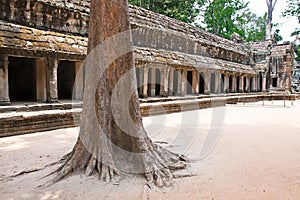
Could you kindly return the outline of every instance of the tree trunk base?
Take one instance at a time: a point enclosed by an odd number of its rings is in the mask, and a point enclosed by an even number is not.
[[[97,156],[97,158],[91,154],[84,148],[83,143],[78,140],[72,152],[66,155],[59,161],[64,163],[56,170],[49,175],[56,174],[52,180],[51,185],[61,180],[74,172],[81,171],[87,176],[91,176],[93,174],[98,174],[99,179],[109,183],[115,176],[123,175],[127,175],[117,168],[111,155],[111,152],[107,151],[102,151],[101,156]],[[144,155],[141,161],[144,167],[144,175],[147,181],[147,185],[152,186],[150,185],[154,184],[159,187],[168,186],[172,185],[174,181],[173,171],[186,168],[188,160],[182,155],[177,154],[169,151],[157,145],[153,145],[153,150]],[[105,162],[102,161],[105,156]]]

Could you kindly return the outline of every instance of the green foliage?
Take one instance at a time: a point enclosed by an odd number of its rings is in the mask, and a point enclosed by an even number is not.
[[[276,43],[280,41],[282,41],[283,38],[282,37],[279,33],[281,31],[278,29],[277,28],[274,32],[274,38]]]
[[[142,7],[155,12],[158,13],[177,19],[187,23],[191,23],[194,22],[199,12],[196,6],[195,7],[196,0],[129,0],[130,4]]]
[[[300,1],[298,0],[288,0],[288,5],[284,12],[282,13],[284,17],[285,16],[293,16],[298,17],[299,24],[300,22]]]
[[[243,39],[248,41],[261,40],[265,39],[265,29],[266,15],[261,17],[258,16],[251,12],[248,7],[248,2],[244,2],[244,0],[198,0],[198,4],[200,11],[202,21],[200,26],[206,30],[212,33],[220,35],[226,38],[230,38],[233,33],[238,33]]]

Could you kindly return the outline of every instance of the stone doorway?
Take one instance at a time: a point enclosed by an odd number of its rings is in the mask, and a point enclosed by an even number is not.
[[[199,82],[199,94],[204,94],[205,90],[205,84],[204,73],[200,73]]]
[[[241,92],[240,89],[240,76],[237,76],[236,81],[236,91],[237,93]]]
[[[58,99],[68,99],[68,100],[72,99],[73,89],[75,81],[76,73],[75,62],[71,61],[63,60],[59,62],[57,74],[58,82]]]
[[[243,82],[244,87],[244,89],[243,87],[244,92],[248,92],[247,89],[247,81],[245,76],[243,80],[244,84]]]
[[[221,78],[220,87],[221,93],[224,93],[224,82],[225,78],[224,74],[221,74]]]
[[[214,72],[213,74],[212,72],[210,79],[210,92],[212,93],[216,93],[215,77],[215,76]]]
[[[178,71],[176,70],[174,70],[174,74],[173,85],[173,95],[177,95],[178,91]]]
[[[10,100],[13,101],[36,101],[36,70],[35,59],[29,58],[13,57],[9,57],[8,73],[9,77],[9,92]]]
[[[193,81],[193,75],[192,71],[187,71],[187,94],[193,94],[193,87],[192,89]]]
[[[276,77],[274,78],[272,78],[272,87],[278,87],[278,83],[277,85],[278,81],[278,78]]]
[[[160,94],[160,90],[161,84],[160,86],[161,80],[161,76],[160,69],[156,69],[155,71],[156,75],[155,86],[155,96],[159,96]]]

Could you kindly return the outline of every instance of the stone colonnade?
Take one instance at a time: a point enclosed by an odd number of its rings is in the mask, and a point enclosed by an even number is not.
[[[137,70],[139,93],[139,97],[170,96],[183,96],[187,95],[210,94],[233,93],[259,92],[264,90],[265,86],[260,81],[261,78],[256,74],[251,74],[205,69],[199,70],[187,67],[183,68],[157,65],[146,64],[141,66],[137,65]],[[264,81],[263,76],[262,79]]]
[[[35,84],[32,90],[35,95],[35,100],[39,102],[48,102],[52,103],[54,102],[58,102],[59,98],[58,89],[58,71],[60,60],[56,58],[48,57],[41,57],[37,58],[32,58],[35,67],[34,68],[34,75]],[[18,59],[18,57],[11,57],[8,55],[0,54],[0,105],[6,105],[10,104],[10,83],[14,81],[22,81],[22,74],[18,76],[18,80],[9,80],[9,68],[16,67],[14,66],[10,66],[9,59]],[[72,87],[73,91],[71,98],[78,100],[82,100],[83,90],[84,72],[82,67],[82,61],[70,61],[70,63],[74,64],[74,77],[70,77],[74,81]],[[75,83],[75,75],[77,80]],[[17,66],[18,67],[25,67],[23,66]]]

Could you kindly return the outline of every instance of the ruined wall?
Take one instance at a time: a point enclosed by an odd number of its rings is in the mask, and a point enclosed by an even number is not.
[[[131,27],[135,29],[133,32],[133,42],[135,47],[139,47],[153,49],[179,52],[224,60],[249,65],[250,57],[250,51],[248,47],[209,33],[182,22],[141,8],[130,6]],[[49,30],[62,33],[82,36],[86,37],[88,33],[89,7],[89,1],[74,0],[70,1],[62,0],[1,0],[1,6],[0,19],[4,21],[44,30]]]
[[[44,30],[50,30],[60,32],[69,33],[77,35],[87,36],[88,22],[89,4],[84,1],[77,1],[73,0],[74,3],[69,3],[65,5],[64,1],[30,0],[1,0],[0,11],[0,20],[22,25],[36,28]]]
[[[272,57],[272,62],[271,64],[273,68],[277,69],[276,71],[280,73],[288,73],[290,76],[292,69],[293,71],[293,64],[294,60],[293,47],[291,44],[286,45],[282,44],[284,45],[277,45],[272,48],[271,59]]]

